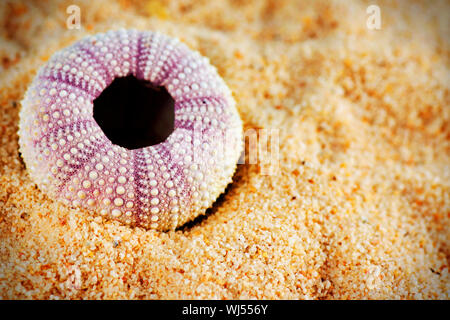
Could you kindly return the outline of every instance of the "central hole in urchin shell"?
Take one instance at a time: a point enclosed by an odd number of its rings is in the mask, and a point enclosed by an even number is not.
[[[165,88],[156,86],[148,81],[138,79],[133,76],[127,76],[125,77],[115,78],[111,84],[94,100],[93,117],[102,130],[112,143],[131,150],[142,148],[157,144],[165,141],[174,130],[174,107],[175,101]]]

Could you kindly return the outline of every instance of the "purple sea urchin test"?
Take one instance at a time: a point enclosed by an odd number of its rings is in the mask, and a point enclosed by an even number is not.
[[[229,89],[207,59],[177,40],[158,33],[132,30],[120,30],[90,36],[54,54],[45,66],[41,68],[28,89],[22,102],[19,133],[20,150],[30,176],[39,187],[52,198],[72,206],[86,208],[94,213],[132,225],[161,230],[173,229],[205,212],[230,182],[242,149],[242,124]],[[94,117],[94,102],[113,81],[128,77],[147,82],[152,86],[164,88],[174,101],[174,119],[173,132],[159,143],[143,147],[139,144],[129,147],[124,147],[108,137]]]

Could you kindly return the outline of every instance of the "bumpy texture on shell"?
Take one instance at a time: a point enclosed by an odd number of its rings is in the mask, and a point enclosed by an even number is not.
[[[41,68],[29,88],[22,102],[19,133],[21,152],[30,175],[40,188],[54,199],[59,199],[75,207],[83,207],[109,218],[119,220],[127,224],[162,230],[174,228],[205,212],[230,182],[242,149],[242,124],[229,90],[207,58],[201,56],[177,40],[158,33],[132,30],[119,30],[88,37],[54,54],[47,64]],[[93,100],[117,77],[123,77],[128,75],[150,81],[156,85],[165,87],[175,100],[175,130],[163,143],[144,148],[131,150],[112,144],[93,118]]]

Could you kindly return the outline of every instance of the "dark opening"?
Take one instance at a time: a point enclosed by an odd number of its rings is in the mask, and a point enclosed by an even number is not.
[[[148,81],[138,79],[133,76],[117,78],[94,100],[93,117],[108,138],[113,143],[131,150],[145,147],[157,144],[163,142],[174,131],[174,100],[164,87],[157,87],[153,85]]]

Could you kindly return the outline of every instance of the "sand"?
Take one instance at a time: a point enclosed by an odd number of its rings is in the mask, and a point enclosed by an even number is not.
[[[369,30],[366,25],[368,2],[354,1],[136,1],[75,1],[81,9],[81,28],[71,30],[66,27],[66,9],[73,1],[2,1],[0,9],[0,299],[446,299],[450,298],[450,106],[449,40],[450,3],[446,1],[376,1],[381,10],[381,30]],[[268,175],[265,163],[240,164],[230,186],[206,215],[174,231],[160,232],[130,227],[100,218],[92,212],[72,209],[50,199],[31,182],[18,151],[18,115],[23,94],[36,72],[54,52],[89,34],[120,28],[156,30],[178,38],[211,60],[233,92],[245,129],[275,129],[279,137],[279,163]]]

